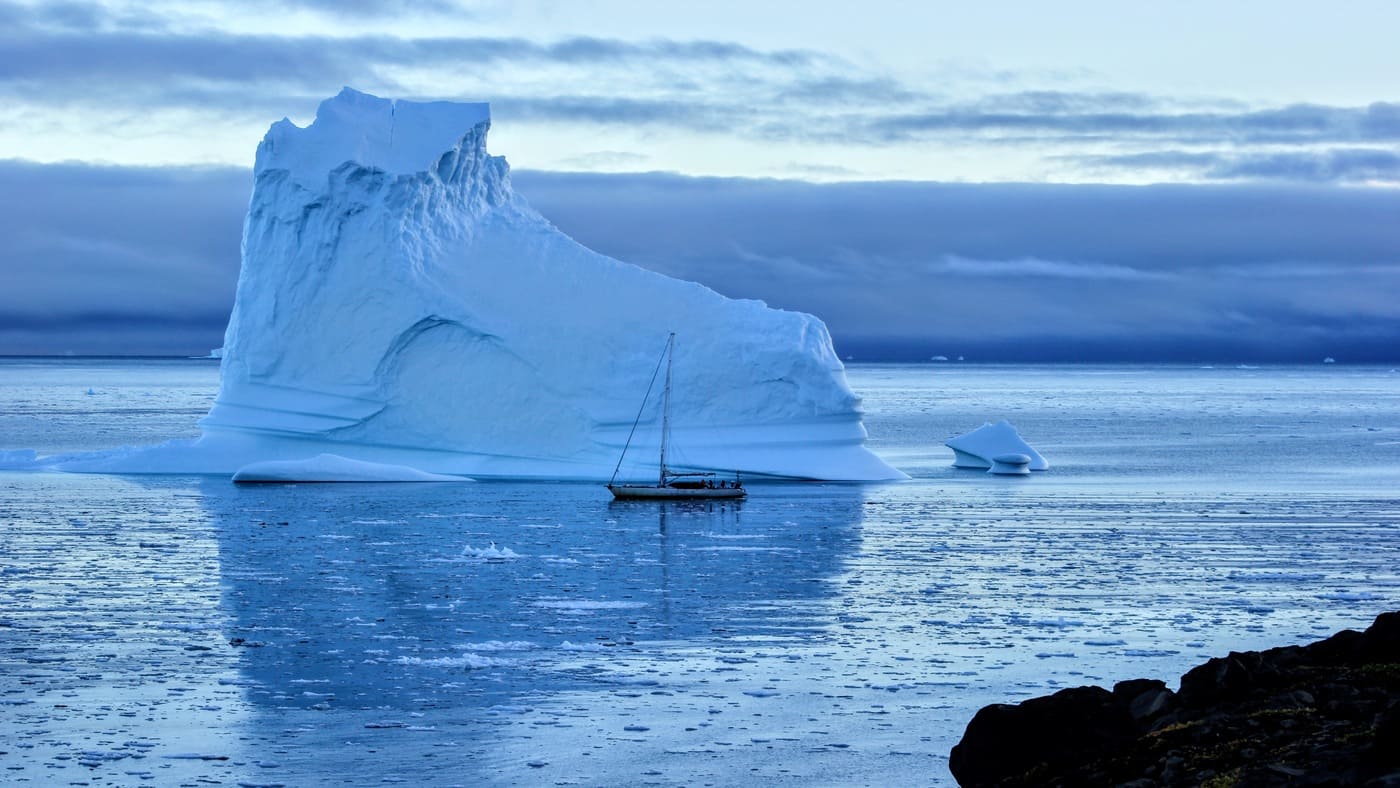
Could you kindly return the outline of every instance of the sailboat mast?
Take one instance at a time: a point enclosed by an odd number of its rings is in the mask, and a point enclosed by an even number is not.
[[[667,354],[667,371],[663,399],[663,419],[661,436],[660,469],[659,485],[665,487],[667,475],[666,457],[669,428],[669,420],[672,374],[672,364],[674,352],[675,333],[671,332],[668,339]]]

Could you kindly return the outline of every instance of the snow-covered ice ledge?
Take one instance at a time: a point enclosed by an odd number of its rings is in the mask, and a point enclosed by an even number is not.
[[[347,89],[321,104],[315,122],[303,129],[285,119],[274,124],[259,147],[234,310],[225,337],[219,397],[194,441],[68,459],[61,467],[76,471],[229,473],[252,462],[298,459],[323,453],[475,478],[605,479],[611,473],[668,332],[675,331],[672,461],[679,466],[771,477],[860,481],[904,477],[865,448],[859,408],[822,322],[811,315],[771,309],[759,301],[728,299],[698,284],[676,280],[595,253],[562,234],[512,190],[507,162],[487,154],[488,105],[386,100]],[[658,411],[649,412],[632,444],[641,457],[657,444]]]

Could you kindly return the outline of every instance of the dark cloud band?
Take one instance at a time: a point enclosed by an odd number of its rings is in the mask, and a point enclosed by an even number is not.
[[[829,323],[839,348],[867,359],[963,354],[983,360],[1315,360],[1321,356],[1400,363],[1400,238],[1391,229],[1400,209],[1400,191],[1328,186],[1106,186],[904,183],[817,184],[771,180],[519,172],[516,187],[560,228],[601,252],[708,285],[728,295],[763,299],[778,307],[814,312]],[[0,215],[0,253],[7,287],[0,288],[0,353],[105,352],[200,354],[219,342],[237,274],[240,227],[251,183],[246,170],[44,165],[0,161],[0,201],[14,208]]]

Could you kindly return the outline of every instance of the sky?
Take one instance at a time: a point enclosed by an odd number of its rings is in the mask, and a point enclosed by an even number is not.
[[[490,101],[492,152],[510,160],[517,189],[560,228],[599,251],[734,295],[816,314],[828,323],[839,353],[859,360],[961,357],[976,361],[1400,362],[1400,46],[1400,3],[1373,1],[1128,4],[1117,2],[713,2],[376,0],[0,1],[0,354],[197,354],[219,345],[231,306],[255,147],[270,124],[284,116],[303,126],[342,85],[393,98]]]

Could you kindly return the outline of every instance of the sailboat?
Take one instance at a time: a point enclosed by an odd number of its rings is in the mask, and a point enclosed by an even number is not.
[[[666,374],[663,397],[659,476],[656,484],[616,484],[616,478],[646,406],[655,378],[654,374],[611,479],[607,486],[615,499],[743,499],[747,494],[736,474],[733,481],[725,480],[716,481],[714,473],[679,473],[671,471],[666,465],[670,426],[670,406],[672,382],[672,361],[676,334],[671,331],[661,360],[666,361]]]

